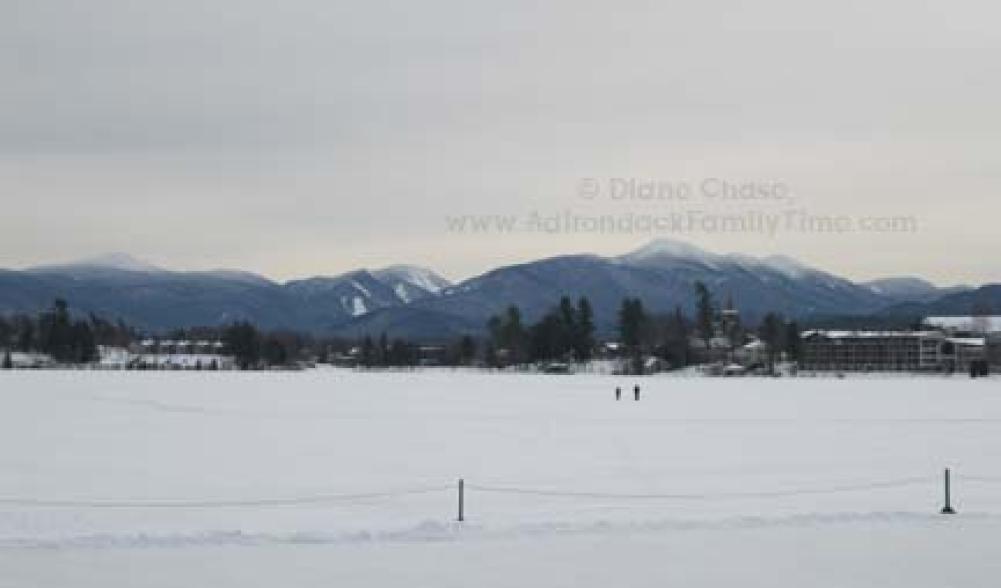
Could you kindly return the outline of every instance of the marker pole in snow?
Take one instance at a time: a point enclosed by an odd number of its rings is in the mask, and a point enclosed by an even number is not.
[[[944,473],[945,504],[940,513],[944,515],[953,515],[957,513],[952,506],[951,501],[951,471],[947,468]]]
[[[458,522],[464,522],[464,488],[465,484],[463,479],[458,479]]]

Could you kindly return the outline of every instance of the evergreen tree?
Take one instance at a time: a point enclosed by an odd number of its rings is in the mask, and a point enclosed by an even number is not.
[[[625,298],[619,313],[619,328],[621,341],[631,359],[633,372],[638,374],[643,372],[642,359],[642,346],[649,321],[640,299]]]
[[[20,317],[17,321],[17,350],[23,352],[29,352],[35,349],[36,343],[36,331],[34,323],[26,317]]]
[[[0,346],[6,349],[14,340],[14,335],[15,333],[14,326],[1,316],[0,317]]]
[[[74,328],[70,321],[67,301],[58,298],[53,305],[52,309],[42,314],[39,318],[40,351],[50,355],[57,361],[63,363],[69,363],[77,360],[74,342]]]
[[[522,363],[526,358],[527,332],[522,322],[522,316],[520,310],[517,306],[510,306],[507,312],[507,320],[505,324],[503,340],[505,345],[510,351],[514,363]]]
[[[589,301],[586,297],[582,297],[578,300],[576,327],[573,333],[573,341],[572,345],[574,354],[577,360],[583,362],[590,361],[595,344],[594,334],[595,328],[593,317],[593,311]]]
[[[380,335],[377,353],[377,364],[381,366],[387,366],[390,362],[390,348],[387,334],[384,332]]]
[[[488,328],[491,334],[491,342],[494,348],[496,358],[501,362],[499,358],[501,350],[505,350],[509,364],[520,364],[527,360],[527,351],[529,340],[528,333],[522,323],[521,313],[519,307],[511,305],[501,316],[493,316],[488,322]]]
[[[768,347],[768,363],[769,373],[774,372],[776,355],[780,351],[785,333],[786,326],[781,317],[775,313],[769,312],[764,318],[759,330],[759,337]]]
[[[559,312],[549,312],[537,323],[529,329],[529,339],[530,343],[529,354],[529,361],[546,361],[558,359],[562,359],[567,350],[566,341],[566,329]]]
[[[99,355],[94,336],[90,326],[86,321],[78,321],[72,325],[70,342],[72,361],[76,363],[82,364],[94,362],[99,359]]]
[[[289,351],[279,338],[275,336],[269,336],[265,338],[262,347],[262,355],[265,363],[270,366],[283,366],[289,364]]]
[[[675,311],[667,323],[665,337],[665,358],[675,367],[683,367],[688,365],[690,361],[689,336],[689,326],[681,308],[676,306]]]
[[[695,285],[697,303],[696,314],[697,327],[704,342],[707,351],[711,349],[711,343],[713,336],[713,326],[715,314],[712,296],[704,282],[698,281]]]
[[[4,354],[2,365],[2,369],[13,369],[13,364],[11,352],[7,349]]]
[[[732,295],[728,295],[726,305],[726,311],[721,317],[721,325],[723,328],[723,333],[729,345],[730,361],[733,361],[735,349],[743,344],[745,335],[745,331],[741,322],[739,314],[736,310]]]
[[[625,298],[622,303],[619,314],[619,330],[622,343],[626,348],[635,350],[639,348],[643,340],[644,328],[647,324],[648,318],[643,307],[642,301],[638,299]]]
[[[466,366],[470,365],[474,362],[476,355],[476,341],[472,336],[467,335],[462,337],[459,343],[459,354],[458,352],[459,363]]]
[[[361,350],[360,365],[367,368],[372,367],[376,365],[376,355],[375,346],[371,336],[366,335],[363,341]]]
[[[784,344],[785,350],[788,355],[790,360],[797,362],[801,362],[803,349],[799,324],[795,320],[786,325],[784,340]]]
[[[578,331],[578,323],[577,310],[569,297],[564,296],[560,299],[558,318],[559,316],[559,326],[557,346],[561,355],[569,352],[575,347],[574,345]]]
[[[237,365],[244,371],[258,366],[261,358],[261,343],[260,336],[256,328],[248,322],[238,322],[226,328],[223,335],[223,341],[227,350],[234,358]]]
[[[416,364],[417,360],[416,350],[406,342],[401,339],[395,339],[390,343],[386,344],[382,365],[395,367],[404,366],[408,366]]]

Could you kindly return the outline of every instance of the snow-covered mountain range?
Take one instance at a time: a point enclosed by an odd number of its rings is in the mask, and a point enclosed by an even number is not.
[[[658,240],[621,256],[567,255],[498,268],[454,285],[428,268],[405,265],[279,283],[251,273],[225,270],[194,272],[169,271],[122,254],[24,270],[0,270],[0,313],[37,312],[58,297],[66,298],[75,310],[124,320],[139,327],[155,331],[188,326],[222,324],[236,320],[250,320],[265,328],[284,328],[347,336],[387,332],[395,336],[431,339],[481,332],[488,317],[515,303],[530,321],[539,316],[564,296],[587,296],[594,306],[599,328],[611,329],[622,297],[640,297],[654,312],[668,312],[679,306],[689,313],[693,307],[693,285],[697,281],[705,282],[721,304],[729,299],[752,322],[772,310],[796,317],[877,313],[904,306],[914,313],[916,305],[971,291],[966,287],[942,289],[917,278],[893,278],[865,283],[853,282],[783,256],[761,257],[713,253],[680,241]]]

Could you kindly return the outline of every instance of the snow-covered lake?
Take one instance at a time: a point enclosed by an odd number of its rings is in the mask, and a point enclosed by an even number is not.
[[[0,372],[0,587],[517,586],[996,586],[1001,574],[1001,381],[937,378],[731,380],[503,375],[442,372],[363,374],[335,369],[300,373],[118,372]],[[956,517],[942,517],[942,469],[953,468]],[[466,523],[456,523],[458,478],[466,480]],[[642,401],[632,401],[632,385],[642,385]],[[613,400],[616,385],[623,387],[623,401]]]

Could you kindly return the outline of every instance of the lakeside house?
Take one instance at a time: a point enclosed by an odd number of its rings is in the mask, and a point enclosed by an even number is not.
[[[55,367],[57,363],[50,355],[38,352],[26,352],[10,351],[10,364],[13,369],[43,369]],[[6,351],[0,351],[0,354],[7,353]]]
[[[226,353],[224,344],[220,341],[198,340],[169,340],[145,339],[128,347],[99,346],[99,367],[106,369],[145,369],[186,370],[211,369],[228,370],[236,368],[235,359]]]

